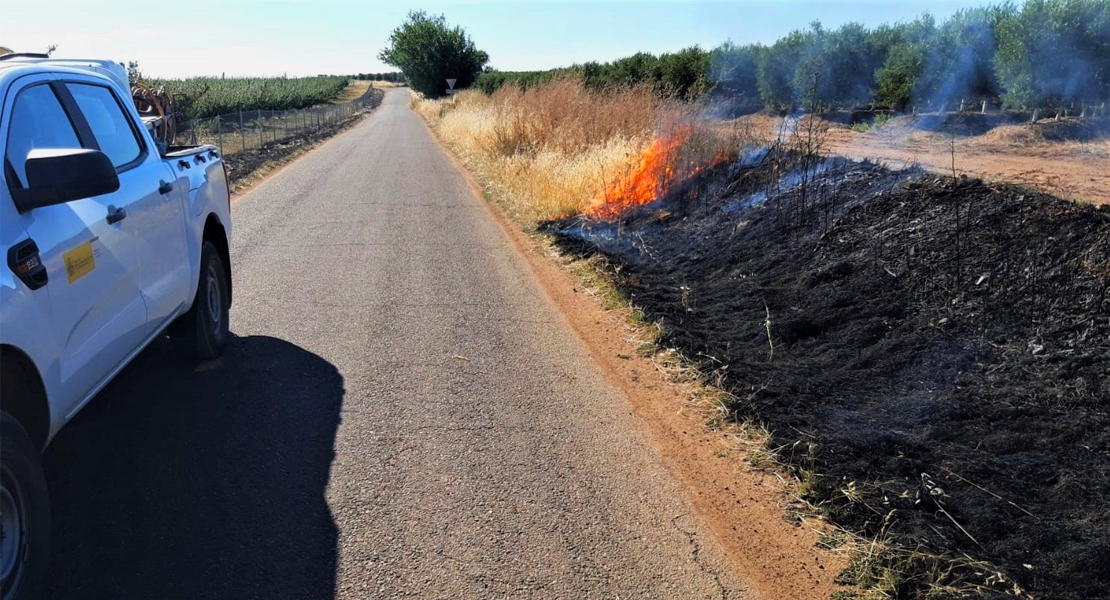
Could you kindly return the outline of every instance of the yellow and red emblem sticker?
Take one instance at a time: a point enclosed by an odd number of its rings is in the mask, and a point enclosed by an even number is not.
[[[86,242],[65,253],[63,257],[69,284],[73,283],[94,270],[96,267],[93,248],[91,242]]]

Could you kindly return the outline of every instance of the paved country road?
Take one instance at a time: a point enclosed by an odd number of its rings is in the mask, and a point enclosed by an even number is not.
[[[152,346],[62,432],[45,457],[55,503],[55,551],[50,598],[115,599],[518,598],[749,598],[674,479],[665,470],[625,398],[609,384],[481,203],[408,105],[407,89],[390,92],[375,115],[294,163],[235,203],[233,343],[223,362],[195,371],[175,361],[166,340]]]

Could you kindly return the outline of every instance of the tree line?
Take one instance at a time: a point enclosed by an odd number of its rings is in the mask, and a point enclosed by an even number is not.
[[[485,71],[476,78],[475,87],[490,94],[509,82],[526,88],[557,76],[579,76],[592,90],[612,86],[646,85],[659,93],[683,99],[713,98],[737,109],[783,111],[879,106],[901,110],[955,110],[962,104],[1017,109],[1102,107],[1110,98],[1110,3],[1106,0],[1027,0],[1020,8],[1011,3],[961,10],[940,24],[929,13],[909,21],[869,28],[853,22],[829,31],[816,21],[768,45],[725,43],[709,51],[696,47],[657,56],[645,52],[606,63],[592,62],[546,71],[520,72]]]
[[[387,72],[385,73],[361,73],[350,76],[354,79],[359,80],[382,81],[398,83],[405,81],[402,72]]]

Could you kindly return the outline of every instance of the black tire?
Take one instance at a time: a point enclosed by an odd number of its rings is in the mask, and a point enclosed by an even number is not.
[[[0,413],[2,420],[0,427],[0,506],[3,513],[3,545],[0,549],[0,569],[0,588],[3,600],[39,600],[44,593],[50,554],[51,528],[49,496],[39,453],[29,436],[17,420],[6,413]]]
[[[205,241],[202,248],[200,273],[196,295],[192,308],[182,317],[171,332],[171,337],[187,359],[199,361],[215,359],[222,355],[230,339],[229,326],[230,295],[227,280],[227,269],[215,245],[209,241]]]

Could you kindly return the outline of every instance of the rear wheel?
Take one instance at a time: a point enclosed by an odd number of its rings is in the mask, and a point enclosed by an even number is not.
[[[197,360],[209,360],[219,357],[225,349],[230,338],[229,324],[230,295],[227,283],[227,270],[217,249],[211,242],[205,241],[202,248],[200,274],[196,296],[192,308],[182,318],[171,334],[185,356]]]
[[[6,413],[0,413],[2,420],[0,427],[0,531],[0,586],[3,600],[36,600],[43,595],[49,559],[51,530],[49,496],[39,454],[31,439],[18,421]]]

